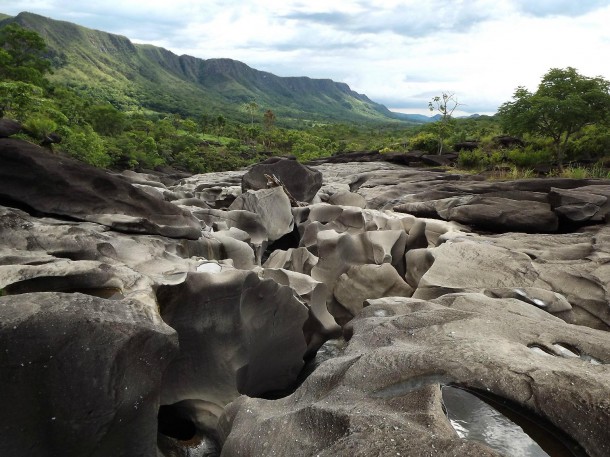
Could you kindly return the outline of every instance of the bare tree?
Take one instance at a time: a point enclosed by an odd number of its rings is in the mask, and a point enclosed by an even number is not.
[[[436,96],[428,103],[429,110],[432,112],[438,111],[441,116],[439,120],[435,124],[435,129],[438,136],[438,155],[442,154],[444,145],[444,141],[450,134],[453,130],[454,126],[454,122],[452,115],[456,108],[461,105],[456,98],[454,93],[449,93],[443,92],[441,96]]]

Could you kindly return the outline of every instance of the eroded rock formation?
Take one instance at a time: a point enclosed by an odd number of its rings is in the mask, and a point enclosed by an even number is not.
[[[319,164],[306,169],[292,160],[274,160],[250,170],[191,176],[128,172],[109,175],[16,139],[0,139],[0,396],[5,407],[0,415],[0,455],[124,456],[319,456],[398,455],[492,456],[516,454],[492,442],[476,441],[452,425],[450,388],[474,393],[491,405],[510,402],[510,407],[555,434],[545,442],[569,449],[565,455],[607,456],[610,452],[610,372],[610,231],[608,220],[610,187],[606,181],[553,179],[498,182],[380,162]],[[267,188],[266,174],[275,175],[304,206],[294,206],[282,187]]]

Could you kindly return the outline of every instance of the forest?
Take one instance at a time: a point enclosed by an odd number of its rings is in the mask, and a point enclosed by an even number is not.
[[[290,128],[271,110],[255,100],[196,116],[157,111],[142,107],[126,109],[111,103],[106,94],[80,90],[76,87],[48,80],[54,66],[42,37],[34,31],[12,23],[0,29],[0,115],[23,124],[22,138],[45,145],[55,153],[69,155],[97,167],[119,170],[148,170],[168,167],[192,173],[202,173],[240,168],[274,155],[292,156],[302,162],[354,151],[377,151],[381,153],[407,153],[445,154],[453,151],[459,153],[453,165],[462,170],[477,172],[485,170],[500,177],[513,178],[540,175],[583,177],[607,177],[610,161],[610,83],[602,77],[587,77],[579,74],[574,68],[552,69],[544,75],[536,93],[519,86],[512,100],[502,104],[495,116],[453,117],[447,106],[454,94],[436,97],[436,109],[440,114],[433,123],[415,124],[397,120],[361,122],[305,122],[298,128]],[[500,140],[511,134],[516,140],[508,144]]]

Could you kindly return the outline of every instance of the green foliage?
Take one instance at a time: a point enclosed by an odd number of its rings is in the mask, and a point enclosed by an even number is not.
[[[499,171],[495,173],[494,178],[497,179],[511,180],[524,179],[528,179],[533,178],[537,175],[534,170],[530,168],[520,168],[512,163],[507,169],[503,168]]]
[[[30,134],[32,136],[38,140],[42,140],[50,134],[56,131],[59,125],[54,120],[39,114],[31,117],[24,123],[24,126]]]
[[[410,138],[408,142],[410,150],[419,150],[427,152],[432,154],[438,151],[439,145],[439,141],[438,136],[433,133],[427,132],[421,132]]]
[[[559,171],[558,176],[566,178],[579,179],[610,179],[610,170],[604,167],[599,163],[598,163],[590,167],[576,166],[571,165]]]
[[[125,124],[125,115],[107,102],[106,104],[94,105],[88,109],[88,119],[90,124],[98,134],[106,136],[114,136],[119,134],[123,131]]]
[[[107,153],[103,139],[95,132],[91,126],[86,125],[81,127],[76,127],[72,129],[64,128],[61,132],[63,139],[61,145],[61,149],[76,158],[96,167],[107,167],[112,163],[112,159]]]
[[[10,24],[0,29],[0,80],[8,80],[28,82],[39,86],[45,84],[44,76],[50,69],[50,63],[45,57],[46,45],[43,39],[35,32],[22,27],[16,24]]]
[[[45,102],[43,95],[43,89],[35,85],[25,82],[15,81],[17,82],[9,81],[5,82],[0,82],[0,115],[3,117],[9,117],[22,122],[26,120],[27,116],[31,113],[40,111]]]
[[[537,149],[532,144],[523,148],[518,148],[508,151],[506,154],[508,161],[519,167],[530,167],[542,164],[549,164],[552,162],[553,154],[549,149]]]
[[[477,169],[479,170],[502,162],[503,156],[501,152],[497,151],[492,154],[489,154],[481,148],[477,148],[472,151],[461,151],[458,157],[458,166],[462,168],[473,169]]]
[[[528,133],[550,138],[552,142],[556,161],[561,168],[569,140],[573,135],[581,131],[585,126],[603,121],[610,116],[610,82],[600,77],[591,78],[580,75],[574,68],[569,67],[565,69],[554,68],[545,74],[535,94],[522,87],[517,88],[511,102],[507,102],[499,108],[499,114],[507,131],[518,134]]]
[[[567,149],[566,155],[570,160],[593,159],[599,159],[610,155],[610,128],[606,125],[597,124],[599,125],[591,125],[584,127],[580,133],[571,143]]]
[[[436,133],[438,140],[438,147],[437,154],[442,154],[445,148],[445,139],[451,135],[455,128],[455,121],[451,116],[459,104],[454,94],[447,93],[443,92],[441,96],[434,97],[430,103],[429,101],[429,110],[432,112],[437,111],[440,115],[440,119],[436,122],[432,124],[432,130]]]

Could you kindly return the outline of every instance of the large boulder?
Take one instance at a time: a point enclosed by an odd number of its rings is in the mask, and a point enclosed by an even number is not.
[[[313,354],[317,351],[324,342],[331,338],[335,338],[341,336],[341,328],[329,312],[326,303],[327,294],[325,285],[321,282],[317,281],[305,274],[279,268],[266,268],[261,272],[261,276],[266,279],[272,279],[279,284],[289,286],[294,292],[307,306],[309,310],[309,316],[303,328],[304,334],[307,344],[307,351],[306,356]]]
[[[302,367],[307,344],[302,329],[308,317],[308,308],[295,297],[290,287],[282,286],[270,279],[262,280],[253,272],[222,267],[212,272],[190,273],[185,282],[174,286],[166,286],[158,288],[158,297],[162,318],[178,331],[180,354],[168,368],[163,378],[162,404],[179,408],[199,430],[213,431],[225,405],[241,394],[257,396],[267,392],[289,387],[295,380]]]
[[[10,119],[4,118],[0,118],[0,138],[7,138],[11,136],[23,132],[23,126],[18,122]]]
[[[198,239],[201,233],[201,224],[190,213],[172,204],[138,189],[123,179],[112,175],[102,170],[69,158],[54,156],[42,148],[27,142],[15,139],[0,139],[0,201],[9,206],[15,206],[45,214],[99,223],[119,231],[135,233],[164,235],[169,237]]]
[[[549,204],[532,200],[526,202],[508,198],[472,195],[420,202],[404,203],[395,207],[395,211],[403,212],[426,217],[435,217],[487,230],[498,231],[555,232],[558,227],[558,219]]]
[[[454,294],[432,301],[395,297],[370,300],[365,308],[347,327],[347,336],[352,338],[344,352],[322,364],[292,395],[273,401],[241,397],[226,408],[219,429],[224,455],[359,456],[459,456],[546,455],[575,455],[606,456],[610,451],[608,424],[610,417],[610,343],[605,332],[570,325],[520,300],[490,298],[480,294]],[[477,410],[460,422],[452,422],[451,386],[457,386],[478,394],[462,406],[473,405]],[[536,443],[499,411],[508,411],[512,420],[531,430],[532,436],[547,433],[548,439]],[[498,410],[481,407],[480,397],[498,406]],[[467,431],[482,428],[477,438],[468,439]]]
[[[374,264],[355,265],[351,267],[339,277],[335,286],[333,294],[337,301],[344,307],[354,316],[363,308],[365,300],[391,296],[400,296],[409,297],[413,295],[413,290],[389,263],[384,263],[380,265]]]
[[[322,173],[309,167],[302,165],[295,160],[280,158],[272,158],[253,166],[243,175],[242,184],[242,191],[253,190],[258,190],[267,188],[267,179],[264,175],[277,176],[296,200],[306,202],[311,202],[322,185]]]
[[[610,210],[610,186],[597,185],[595,186],[587,186],[575,189],[568,189],[552,188],[549,194],[549,200],[555,211],[559,216],[573,222],[602,221],[604,217]]]
[[[267,232],[267,237],[269,241],[274,241],[289,233],[293,230],[294,223],[290,201],[288,197],[281,187],[268,188],[256,191],[251,190],[241,195],[230,205],[229,209],[233,211],[238,210],[244,210],[258,215]]]
[[[147,306],[132,300],[108,300],[75,293],[29,293],[0,297],[0,401],[4,406],[0,419],[0,454],[4,456],[21,456],[25,455],[79,457],[85,455],[95,457],[119,456],[128,457],[149,457],[156,454],[157,420],[162,373],[177,352],[176,332],[162,321],[158,314]]]
[[[407,252],[406,256],[407,272],[406,278],[408,283],[415,288],[414,297],[428,299],[435,298],[448,293],[466,291],[481,291],[487,288],[513,288],[533,286],[538,277],[538,273],[534,268],[531,260],[526,254],[511,251],[507,249],[474,240],[467,240],[460,242],[445,243],[433,248],[414,249]]]

